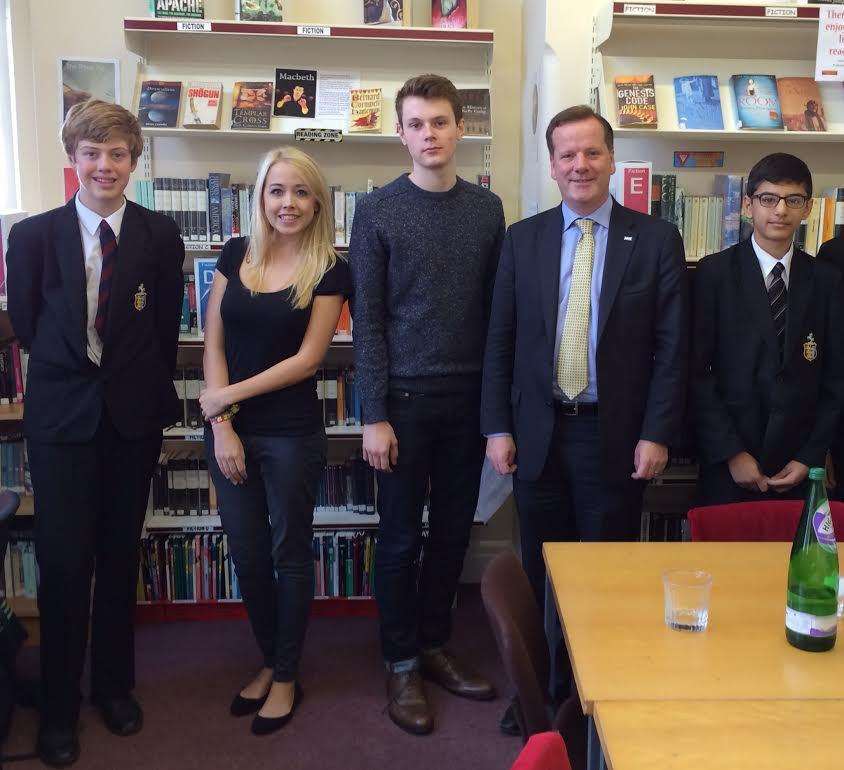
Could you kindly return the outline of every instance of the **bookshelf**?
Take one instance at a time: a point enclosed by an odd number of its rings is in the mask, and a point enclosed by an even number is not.
[[[744,73],[761,73],[779,76],[813,76],[816,47],[818,7],[802,5],[714,4],[684,2],[636,4],[607,1],[593,19],[591,102],[611,123],[616,133],[616,160],[651,160],[655,174],[676,173],[678,186],[692,194],[711,194],[713,173],[745,174],[764,154],[780,151],[800,155],[812,170],[816,190],[844,183],[844,157],[831,151],[831,144],[844,141],[844,91],[839,83],[819,83],[828,125],[827,132],[804,132],[737,130],[730,92],[730,75]],[[672,78],[697,74],[717,75],[725,130],[683,130],[678,127]],[[653,73],[658,120],[658,129],[618,129],[614,83],[615,76]],[[673,152],[724,150],[724,168],[673,168]]]

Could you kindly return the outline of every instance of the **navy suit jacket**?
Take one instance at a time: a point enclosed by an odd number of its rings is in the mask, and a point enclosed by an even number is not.
[[[688,297],[683,245],[677,228],[663,220],[633,211],[613,202],[599,307],[596,359],[603,468],[595,471],[612,480],[628,479],[633,471],[633,453],[640,438],[669,445],[679,436],[684,411],[688,360]],[[543,470],[549,451],[555,419],[552,390],[562,236],[562,214],[559,206],[514,224],[508,229],[497,273],[484,364],[481,425],[483,434],[510,432],[515,437],[518,479],[535,481]]]
[[[18,340],[30,353],[25,399],[24,432],[32,440],[61,443],[88,441],[94,436],[104,407],[120,435],[129,439],[151,436],[177,420],[182,409],[173,385],[183,291],[184,247],[174,220],[128,201],[122,223],[100,366],[94,365],[87,356],[87,311],[84,255],[74,199],[64,206],[16,223],[10,232],[7,259],[9,313]]]

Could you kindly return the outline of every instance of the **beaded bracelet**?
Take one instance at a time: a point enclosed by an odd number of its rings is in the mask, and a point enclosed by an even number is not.
[[[221,413],[207,420],[212,424],[222,423],[226,421],[230,421],[239,410],[239,404],[233,404]]]

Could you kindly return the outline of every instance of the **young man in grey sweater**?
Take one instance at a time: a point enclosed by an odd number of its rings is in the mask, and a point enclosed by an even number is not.
[[[462,108],[456,88],[446,77],[424,74],[407,81],[396,96],[397,130],[412,159],[412,171],[363,198],[356,211],[350,246],[350,260],[355,286],[354,313],[355,356],[364,422],[363,455],[377,473],[380,525],[375,568],[383,654],[387,665],[388,713],[400,728],[419,735],[433,730],[433,719],[422,683],[424,677],[461,696],[485,701],[496,696],[490,683],[470,670],[445,649],[451,630],[450,611],[469,540],[478,494],[483,456],[479,411],[482,361],[494,279],[505,228],[502,204],[497,196],[456,176],[455,150],[463,132]],[[423,507],[430,484],[429,531],[420,573],[418,560],[422,543]]]

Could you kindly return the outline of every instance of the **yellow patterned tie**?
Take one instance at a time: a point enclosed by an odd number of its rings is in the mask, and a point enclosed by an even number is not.
[[[586,388],[589,382],[588,371],[588,339],[591,304],[591,285],[595,248],[593,232],[593,221],[588,219],[579,219],[575,223],[581,231],[581,237],[576,247],[563,334],[556,363],[556,374],[559,387],[568,399],[573,400]]]

